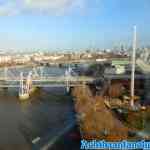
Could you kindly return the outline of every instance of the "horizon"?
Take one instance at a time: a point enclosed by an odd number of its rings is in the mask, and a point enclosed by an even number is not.
[[[13,0],[15,1],[7,0],[0,0],[0,16],[1,20],[0,37],[0,50],[7,51],[11,50],[24,52],[25,51],[35,51],[40,50],[44,51],[71,50],[73,51],[83,49],[111,49],[114,47],[123,45],[128,48],[132,44],[133,34],[133,26],[136,25],[137,27],[138,39],[138,47],[149,45],[150,31],[148,21],[150,18],[149,13],[150,3],[148,0],[138,1],[134,0],[132,1],[128,0],[124,1],[118,0],[76,0],[57,0],[53,1],[49,0]]]

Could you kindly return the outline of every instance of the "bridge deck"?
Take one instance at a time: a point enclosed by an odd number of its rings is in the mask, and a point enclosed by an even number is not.
[[[66,84],[36,84],[31,87],[35,88],[33,87],[39,87],[41,88],[44,87],[42,88],[46,87],[44,88],[49,87],[66,87]],[[0,88],[18,88],[21,86],[18,84],[2,84],[4,85],[0,85]],[[83,84],[69,84],[69,87],[72,87],[83,86]]]
[[[71,76],[69,77],[61,76],[59,77],[33,77],[32,79],[33,83],[34,81],[37,82],[64,82],[68,81],[73,82],[91,82],[95,79],[94,78],[85,76]],[[20,77],[6,77],[8,78],[4,77],[0,77],[0,81],[5,81],[9,82],[10,81],[20,81]],[[26,80],[26,77],[23,79]]]
[[[111,74],[107,75],[109,74],[105,75],[104,74],[104,78],[109,79],[131,79],[131,75],[130,74],[126,75],[128,74]],[[150,75],[146,74],[136,74],[135,77],[135,79],[150,79]]]
[[[66,87],[66,82],[70,87],[77,86],[82,86],[84,82],[85,83],[92,83],[94,80],[94,78],[84,76],[80,76],[72,77],[72,76],[67,78],[64,76],[60,76],[62,77],[42,77],[44,78],[37,77],[32,79],[32,83],[33,85],[31,86],[36,87]],[[14,78],[0,78],[0,87],[20,87],[20,78],[18,77]],[[26,78],[24,78],[24,81],[26,81]]]

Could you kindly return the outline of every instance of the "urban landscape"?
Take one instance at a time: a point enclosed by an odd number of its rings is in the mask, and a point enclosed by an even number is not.
[[[128,0],[124,1],[118,0],[103,1],[91,0],[58,0],[54,1],[48,0],[20,0],[8,1],[1,0],[0,5],[0,109],[0,150],[57,150],[104,149],[117,150],[121,149],[128,150],[139,149],[150,150],[150,50],[149,10],[150,2],[146,0],[140,1],[133,0],[132,2]]]

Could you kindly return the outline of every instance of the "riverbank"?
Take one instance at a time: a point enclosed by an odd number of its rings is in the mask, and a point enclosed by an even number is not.
[[[104,102],[104,98],[99,96],[93,97],[88,87],[82,88],[83,87],[74,89],[73,94],[75,97],[75,109],[77,113],[77,119],[80,126],[80,130],[82,138],[85,139],[98,139],[117,140],[126,139],[127,137],[128,128],[123,125],[119,120],[115,118],[108,108],[105,106]]]
[[[75,109],[77,113],[77,118],[80,129],[81,137],[84,139],[93,139],[113,141],[127,140],[125,139],[131,140],[144,139],[148,140],[150,136],[148,136],[148,130],[145,130],[146,129],[144,125],[148,125],[149,120],[150,116],[149,113],[150,109],[148,108],[144,113],[142,110],[138,111],[131,111],[127,110],[127,114],[126,111],[124,114],[124,110],[120,109],[115,109],[118,111],[117,112],[111,109],[111,106],[106,105],[105,101],[111,101],[111,100],[115,102],[115,98],[114,100],[110,99],[107,98],[109,97],[101,96],[93,96],[90,89],[86,86],[85,87],[75,88],[73,92],[74,97]],[[144,130],[146,133],[143,134]],[[121,103],[121,99],[120,102],[118,103]]]

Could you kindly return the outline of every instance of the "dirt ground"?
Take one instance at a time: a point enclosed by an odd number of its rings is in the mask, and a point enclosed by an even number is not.
[[[84,87],[79,87],[74,89],[73,92],[75,105],[75,109],[77,113],[77,118],[80,128],[80,130],[82,138],[87,139],[102,139],[114,141],[119,140],[127,139],[128,135],[128,128],[122,124],[122,122],[115,117],[114,116],[110,109],[107,108],[104,103],[105,97],[99,96],[93,96],[91,93],[90,89],[86,86]]]

